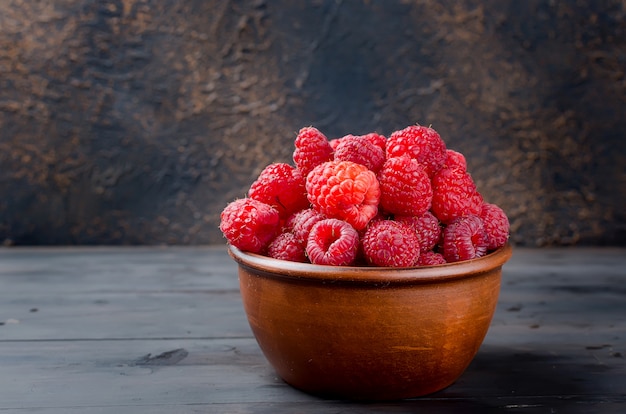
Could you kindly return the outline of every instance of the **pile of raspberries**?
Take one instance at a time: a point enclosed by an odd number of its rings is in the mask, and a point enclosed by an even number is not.
[[[394,132],[387,138],[378,134],[350,135],[330,140],[315,127],[303,127],[296,136],[293,157],[295,166],[285,163],[269,164],[250,187],[247,197],[236,200],[227,205],[221,214],[220,230],[230,244],[243,251],[265,255],[276,259],[325,265],[402,267],[429,266],[478,258],[506,244],[509,236],[509,221],[503,210],[496,205],[484,201],[467,169],[465,158],[461,153],[448,149],[439,134],[432,128],[419,125],[412,125]]]

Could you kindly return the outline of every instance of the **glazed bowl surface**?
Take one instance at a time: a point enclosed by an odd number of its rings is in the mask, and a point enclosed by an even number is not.
[[[249,325],[265,357],[283,380],[297,389],[323,397],[357,400],[392,400],[423,396],[444,389],[459,378],[475,356],[487,332],[495,310],[500,289],[502,267],[512,254],[512,246],[506,245],[489,255],[468,261],[434,266],[409,268],[343,267],[316,265],[284,261],[242,252],[231,245],[228,252],[238,265],[240,290]]]

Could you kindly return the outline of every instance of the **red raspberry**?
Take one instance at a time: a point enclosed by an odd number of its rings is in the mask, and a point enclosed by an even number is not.
[[[305,184],[305,180],[301,173],[301,171],[285,163],[276,163],[269,165],[262,171],[257,179],[251,186],[248,193],[249,197],[272,206],[277,210],[282,218],[287,218],[290,214],[308,207],[309,203],[306,195]]]
[[[411,227],[417,234],[419,238],[421,252],[424,253],[434,249],[440,240],[442,232],[439,220],[428,210],[419,216],[395,216],[396,221],[405,223]]]
[[[472,259],[483,256],[487,253],[487,235],[484,228],[482,220],[477,215],[467,215],[469,216],[460,217],[451,222],[443,231],[443,256],[447,262],[454,262]]]
[[[242,198],[229,203],[221,213],[220,229],[229,243],[243,251],[255,253],[259,253],[263,251],[278,232],[280,227],[280,219],[278,211],[272,207],[257,200],[249,198]]]
[[[369,133],[365,135],[362,136],[367,139],[375,145],[379,147],[385,152],[386,148],[387,138],[384,136],[374,132],[373,133]]]
[[[446,224],[450,222],[455,218],[472,214],[479,215],[481,210],[483,201],[482,197],[477,190],[474,182],[470,175],[466,172],[457,168],[442,168],[432,179],[433,194],[431,211],[442,223]]]
[[[413,125],[402,130],[393,132],[387,141],[386,146],[387,158],[397,157],[407,155],[416,160],[425,166],[428,176],[431,177],[442,167],[446,159],[446,147],[444,142],[439,135],[434,129],[417,125]]]
[[[376,173],[379,171],[385,161],[385,151],[363,136],[358,136],[348,135],[340,139],[335,149],[334,156],[334,160],[339,161],[351,161],[365,166],[372,171]]]
[[[328,141],[327,137],[314,127],[305,127],[300,130],[295,140],[295,149],[293,155],[293,159],[297,167],[302,173],[304,177],[316,166],[324,162],[332,160],[333,156],[333,149]]]
[[[277,259],[303,263],[308,261],[305,251],[305,244],[292,233],[286,232],[278,235],[269,245],[267,251],[268,256]]]
[[[467,171],[467,167],[466,160],[463,154],[447,148],[446,153],[446,157],[445,166],[448,168],[459,168],[464,171]]]
[[[316,223],[311,230],[308,239],[306,247],[306,252],[312,264],[343,266],[352,264],[355,260],[359,243],[359,239],[357,231],[350,225],[344,221],[336,219],[325,219]]]
[[[301,241],[306,244],[309,234],[313,226],[318,222],[326,218],[324,215],[313,209],[309,208],[296,213],[287,220],[286,227],[290,231]]]
[[[329,142],[333,151],[336,150],[337,146],[347,137],[351,137],[354,135],[346,135],[346,136],[339,138],[331,139]]]
[[[362,240],[362,247],[363,253],[367,262],[372,265],[386,267],[408,267],[416,265],[420,255],[419,240],[417,235],[408,225],[392,220],[379,220],[371,223],[366,230]]]
[[[330,218],[336,218],[346,221],[357,230],[364,229],[370,219],[377,214],[380,195],[379,184],[374,173],[362,165],[347,161],[329,161],[318,166],[307,176],[306,187],[308,198],[314,208],[318,211]]]
[[[369,141],[373,144],[379,147],[385,152],[386,146],[387,138],[383,135],[373,132],[374,133],[369,133],[361,136]],[[345,138],[354,137],[355,135],[350,134],[343,137],[330,140],[329,142],[334,151],[336,148]]]
[[[446,261],[442,254],[434,252],[433,250],[421,253],[418,262],[418,266],[430,266],[434,265],[445,264]]]
[[[433,192],[431,186],[431,182],[423,166],[416,160],[405,156],[387,159],[378,175],[381,193],[380,204],[382,209],[387,212],[400,215],[421,215],[431,207]]]
[[[484,203],[481,210],[480,216],[483,222],[488,238],[488,250],[494,250],[505,245],[509,237],[509,227],[510,229],[509,221],[504,211],[498,206],[494,204]]]

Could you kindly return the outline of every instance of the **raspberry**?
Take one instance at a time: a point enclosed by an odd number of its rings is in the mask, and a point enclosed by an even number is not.
[[[313,209],[309,208],[296,213],[288,219],[286,225],[287,229],[295,235],[297,239],[305,243],[312,228],[317,222],[326,218],[324,215]]]
[[[509,229],[510,227],[508,219],[504,211],[498,206],[494,204],[484,203],[481,210],[480,217],[483,221],[484,227],[487,234],[488,244],[488,250],[494,250],[505,245],[509,237]]]
[[[408,267],[416,265],[420,255],[419,240],[417,235],[408,225],[392,220],[378,220],[369,225],[362,239],[362,249],[367,263],[377,266],[390,267]]]
[[[340,139],[340,142],[336,145],[334,155],[334,160],[339,161],[351,161],[363,165],[375,173],[379,171],[385,161],[385,151],[363,136],[358,136],[348,135]]]
[[[396,221],[405,223],[411,227],[417,234],[419,238],[421,252],[424,253],[434,249],[440,240],[442,232],[439,221],[429,210],[418,216],[395,216]]]
[[[471,177],[467,172],[457,168],[442,168],[433,178],[432,182],[433,192],[432,205],[431,210],[438,219],[445,224],[449,223],[455,218],[472,214],[479,215],[481,210],[483,201],[482,197],[477,190],[476,186]]]
[[[442,254],[434,252],[433,250],[421,253],[417,264],[420,266],[430,266],[434,265],[445,264],[446,261]]]
[[[446,153],[446,157],[445,166],[448,168],[459,168],[466,172],[467,168],[466,160],[463,154],[447,148]]]
[[[327,265],[344,266],[352,264],[356,258],[359,241],[358,233],[353,227],[346,222],[338,219],[323,219],[316,223],[311,230],[307,242],[306,251],[311,263]]]
[[[428,176],[431,177],[442,167],[446,159],[446,147],[444,142],[439,135],[434,129],[417,125],[413,125],[402,130],[393,132],[387,141],[386,148],[387,158],[397,157],[407,155],[424,165]]]
[[[344,220],[357,230],[364,229],[370,219],[377,214],[380,195],[379,184],[374,173],[362,165],[348,161],[329,161],[318,166],[307,176],[306,185],[307,195],[310,202],[315,209],[328,217]]]
[[[346,135],[346,136],[339,138],[331,139],[329,142],[330,145],[334,152],[335,149],[336,151],[337,146],[347,137],[351,137],[354,135]]]
[[[370,133],[364,135],[358,136],[366,139],[373,144],[381,148],[385,153],[386,147],[387,138],[383,135],[374,132]],[[330,140],[329,142],[334,151],[342,141],[347,138],[355,137],[355,135],[349,134],[343,137]]]
[[[305,180],[301,173],[301,171],[285,163],[276,163],[269,165],[262,171],[257,179],[251,186],[248,193],[249,197],[272,206],[277,210],[282,218],[287,218],[290,214],[308,207],[309,203],[306,195],[305,184]]]
[[[295,167],[280,162],[268,165],[250,187],[247,198],[232,202],[222,211],[220,229],[230,244],[243,250],[285,260],[335,265],[382,266],[429,266],[479,257],[506,244],[509,238],[510,224],[504,211],[496,205],[486,203],[468,171],[465,157],[461,153],[447,148],[440,136],[434,129],[417,125],[393,132],[389,138],[374,132],[363,135],[347,135],[330,141],[315,127],[303,127],[297,134],[293,156]]]
[[[269,245],[267,251],[268,256],[277,259],[303,263],[308,261],[305,251],[305,244],[292,233],[286,232],[278,235]]]
[[[365,135],[362,136],[370,141],[370,142],[379,147],[385,152],[386,148],[387,138],[384,136],[374,132],[373,133],[369,133]]]
[[[383,210],[392,214],[405,215],[421,215],[431,207],[432,198],[433,194],[430,180],[422,165],[416,160],[405,156],[387,159],[378,175],[381,192],[380,205]]]
[[[471,259],[483,256],[487,253],[487,235],[484,228],[482,220],[477,215],[468,215],[470,216],[460,217],[451,222],[443,231],[443,256],[447,262],[454,262]]]
[[[278,211],[272,207],[257,200],[249,198],[242,198],[229,203],[221,213],[220,229],[229,243],[243,251],[255,253],[259,253],[263,251],[278,232],[280,227],[280,219]]]
[[[295,140],[295,149],[293,155],[293,159],[297,167],[302,173],[304,177],[318,165],[324,162],[332,160],[333,156],[333,149],[328,141],[327,137],[314,127],[305,127],[300,130]]]

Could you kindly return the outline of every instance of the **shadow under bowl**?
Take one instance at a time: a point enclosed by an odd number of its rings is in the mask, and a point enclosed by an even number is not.
[[[502,267],[512,254],[511,246],[507,245],[483,257],[467,261],[435,266],[408,268],[345,267],[315,265],[278,260],[260,255],[245,253],[231,246],[228,253],[238,264],[240,288],[244,307],[251,329],[265,357],[283,380],[295,388],[318,396],[356,400],[394,400],[421,396],[433,393],[450,385],[460,377],[475,356],[487,332],[495,310],[500,289]]]

